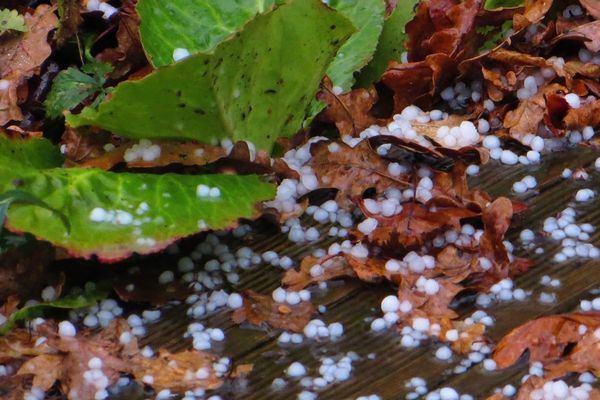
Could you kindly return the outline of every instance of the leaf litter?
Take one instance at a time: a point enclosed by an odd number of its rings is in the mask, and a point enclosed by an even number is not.
[[[30,330],[16,326],[1,339],[2,364],[11,366],[2,386],[14,396],[37,391],[63,394],[70,398],[105,398],[105,391],[126,376],[164,396],[183,394],[191,398],[223,387],[225,381],[252,370],[249,366],[232,369],[230,358],[218,358],[217,342],[225,340],[222,329],[205,326],[205,317],[227,306],[235,325],[247,323],[270,332],[290,332],[308,338],[338,337],[339,327],[325,326],[309,296],[343,278],[392,292],[384,298],[370,325],[372,331],[393,330],[407,349],[428,343],[440,343],[436,358],[465,357],[464,370],[482,362],[486,370],[510,368],[527,353],[531,374],[513,394],[508,388],[490,398],[599,398],[597,390],[561,380],[572,374],[599,374],[597,311],[545,316],[520,325],[494,345],[487,332],[494,320],[481,307],[470,316],[462,315],[460,305],[475,298],[477,306],[507,299],[525,300],[528,294],[512,286],[534,264],[518,255],[506,237],[525,204],[506,196],[493,196],[469,185],[467,177],[489,163],[535,165],[549,151],[594,141],[595,128],[600,124],[598,8],[593,2],[438,0],[417,3],[415,9],[400,8],[396,2],[384,2],[389,21],[405,21],[402,29],[387,29],[379,14],[384,4],[362,12],[378,21],[371,31],[362,26],[350,37],[350,25],[343,17],[314,2],[309,7],[295,1],[263,11],[229,40],[218,34],[209,43],[223,59],[159,42],[151,51],[142,46],[166,28],[158,24],[152,32],[152,18],[162,18],[136,12],[152,2],[127,0],[118,10],[106,2],[59,2],[59,10],[47,5],[10,12],[10,31],[0,36],[0,122],[13,142],[18,128],[25,137],[39,129],[53,146],[62,135],[60,162],[53,163],[50,174],[86,176],[87,170],[112,186],[112,177],[140,171],[173,179],[176,187],[184,175],[257,173],[278,186],[276,194],[246,199],[248,213],[233,213],[224,225],[233,227],[230,235],[250,244],[254,224],[245,221],[235,228],[237,216],[257,217],[248,210],[257,202],[293,244],[312,246],[315,251],[296,260],[272,251],[256,252],[246,245],[236,250],[221,241],[225,233],[197,235],[180,244],[190,255],[178,256],[177,267],[138,275],[128,260],[122,262],[130,276],[111,280],[116,299],[92,298],[73,307],[70,318],[56,325],[51,318],[24,323]],[[290,92],[302,94],[295,101],[301,110],[289,111],[290,98],[267,86],[259,92],[233,87],[216,79],[204,86],[225,91],[226,103],[193,109],[200,124],[189,123],[188,107],[202,101],[169,89],[164,117],[155,133],[148,123],[158,109],[139,117],[131,101],[156,90],[165,80],[177,86],[188,83],[180,77],[198,61],[214,62],[219,69],[233,60],[227,49],[246,49],[240,45],[248,37],[256,56],[268,61],[271,48],[255,43],[252,32],[270,29],[270,22],[296,10],[309,10],[339,24],[332,43],[321,43],[325,55],[304,82],[294,74],[284,77]],[[118,261],[135,253],[155,253],[179,238],[211,228],[204,220],[184,233],[167,235],[147,252],[126,241],[118,251],[94,243],[85,250],[42,230],[11,206],[8,227],[12,235],[28,232],[59,247],[22,258],[18,248],[3,254],[6,298],[4,317],[12,324],[28,313],[21,302],[35,296],[48,279],[25,277],[32,269],[47,278],[47,265],[69,255],[100,256],[100,261]],[[156,308],[141,312],[142,318],[129,310],[129,306],[185,302],[191,322],[185,335],[194,349],[174,352],[137,347],[137,339],[155,321]],[[267,263],[285,269],[280,288],[263,294],[239,285],[243,271]],[[2,190],[15,186],[52,199],[52,194],[28,184],[29,175],[16,175]],[[79,61],[63,67],[60,57],[53,52],[76,47]],[[106,29],[82,44],[79,34],[91,28],[94,17]],[[61,72],[54,72],[53,85],[40,84],[50,62],[61,61]],[[308,129],[295,135],[309,110],[323,107]],[[32,176],[47,170],[50,162],[34,159],[29,167]],[[67,125],[48,135],[50,126],[36,107],[60,125],[67,114]],[[327,225],[329,241],[318,247],[322,234],[306,220]],[[346,379],[336,378],[318,387],[316,379],[306,386],[310,394]],[[429,395],[454,400],[454,388],[433,389]],[[599,250],[576,235],[590,259]],[[65,282],[42,289],[59,297]],[[389,43],[375,45],[372,36],[401,42],[393,48]],[[151,70],[147,58],[155,61],[159,53],[163,68]],[[333,54],[340,48],[355,53],[347,60]],[[198,194],[228,186],[198,185]],[[265,84],[259,70],[251,81],[253,87]],[[372,56],[376,65],[366,65],[367,74],[362,80],[359,71]],[[62,212],[65,199],[48,203]],[[564,235],[583,228],[560,226]],[[169,246],[167,253],[182,254],[177,244]],[[90,383],[91,370],[105,378]],[[287,368],[287,379],[303,368]],[[182,224],[186,216],[167,212]],[[36,213],[47,224],[51,214]],[[277,119],[253,116],[263,111]],[[276,142],[279,132],[291,137]],[[337,76],[322,77],[326,68]],[[384,71],[382,59],[392,54]],[[329,77],[345,84],[334,87]],[[117,112],[123,107],[131,118]],[[127,321],[120,317],[127,306]]]

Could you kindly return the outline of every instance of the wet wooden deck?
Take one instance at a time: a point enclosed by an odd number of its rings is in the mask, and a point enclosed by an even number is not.
[[[456,355],[451,361],[441,362],[434,357],[436,343],[408,350],[400,346],[400,335],[393,331],[374,333],[370,331],[370,320],[380,315],[379,302],[384,296],[394,292],[389,285],[365,285],[358,282],[346,281],[330,285],[329,291],[313,291],[313,304],[327,306],[327,312],[320,317],[326,322],[341,321],[346,333],[340,340],[320,342],[305,340],[303,344],[282,346],[277,343],[278,332],[236,325],[231,322],[229,310],[206,318],[205,326],[224,328],[226,340],[222,346],[214,349],[219,354],[233,358],[234,362],[253,363],[254,369],[245,385],[225,388],[218,393],[225,399],[295,399],[302,388],[293,383],[280,390],[273,390],[271,384],[274,378],[285,377],[284,369],[293,361],[301,361],[309,370],[311,376],[318,375],[319,357],[339,355],[349,351],[357,352],[361,359],[355,362],[351,379],[319,392],[319,399],[354,399],[361,395],[376,394],[385,399],[402,399],[409,390],[405,386],[406,381],[415,376],[425,378],[429,390],[449,386],[482,400],[507,383],[518,384],[520,377],[528,371],[526,362],[499,372],[485,372],[480,364],[461,374],[453,374],[451,369],[461,361]],[[560,243],[540,237],[536,239],[544,250],[543,255],[519,249],[518,232],[526,227],[540,232],[544,218],[555,215],[573,201],[577,190],[584,187],[599,188],[600,174],[594,170],[594,161],[600,154],[586,148],[577,148],[570,151],[544,157],[541,165],[506,167],[493,162],[484,168],[479,176],[472,179],[472,184],[487,190],[493,195],[508,195],[513,182],[527,175],[534,175],[539,183],[537,190],[520,197],[530,208],[518,219],[508,238],[516,245],[516,253],[534,260],[536,265],[525,275],[515,280],[515,286],[533,292],[526,302],[495,303],[486,310],[497,322],[489,331],[492,340],[497,340],[519,324],[538,316],[575,310],[582,299],[595,297],[590,291],[600,288],[600,261],[577,259],[560,264],[551,261]],[[192,345],[182,337],[190,321],[185,315],[186,305],[181,305],[164,312],[165,318],[151,328],[144,341],[153,347],[180,350]],[[235,290],[248,289],[269,294],[280,282],[282,270],[269,266],[261,266],[242,275],[242,282]],[[297,262],[312,250],[312,246],[295,246],[282,235],[272,236],[256,235],[251,246],[258,252],[275,249],[280,255],[289,255]],[[584,205],[577,205],[577,223],[589,222],[600,228],[600,210],[597,199]],[[560,179],[564,167],[586,167],[591,176],[587,182]],[[457,310],[463,318],[475,311],[473,299],[466,299]],[[560,279],[562,285],[557,288],[542,287],[539,280],[545,275]],[[555,293],[557,298],[553,304],[541,304],[537,298],[542,291]],[[592,235],[591,242],[600,247],[600,229]],[[326,247],[329,243],[325,240],[319,247]]]

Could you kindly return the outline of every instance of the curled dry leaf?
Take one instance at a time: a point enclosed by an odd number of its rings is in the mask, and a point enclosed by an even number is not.
[[[565,34],[565,38],[569,38],[578,37],[582,39],[584,44],[588,50],[592,52],[596,52],[600,51],[600,21],[595,21],[584,24],[575,27]]]
[[[513,28],[515,31],[519,31],[542,20],[546,15],[553,3],[553,0],[525,0],[524,5],[524,12],[521,14],[515,14],[513,18]]]
[[[394,112],[398,113],[411,104],[415,104],[424,107],[430,105],[433,100],[433,96],[437,93],[449,83],[449,77],[452,76],[456,68],[455,63],[447,54],[435,54],[427,55],[424,60],[406,63],[391,62],[381,78],[382,82],[394,92]]]
[[[390,217],[386,217],[379,215],[372,215],[359,203],[364,214],[378,221],[377,228],[367,236],[359,231],[353,232],[358,239],[385,248],[402,248],[409,249],[418,247],[423,245],[427,239],[431,238],[439,231],[443,229],[460,230],[460,220],[465,218],[474,217],[477,213],[467,209],[455,207],[439,208],[432,212],[427,206],[417,203],[405,203],[400,213]]]
[[[103,50],[97,57],[98,61],[109,63],[115,67],[114,71],[109,75],[114,79],[118,79],[126,75],[139,69],[148,63],[140,40],[139,29],[139,17],[137,13],[136,6],[137,0],[125,0],[121,6],[119,14],[120,15],[118,28],[116,33],[117,47]]]
[[[538,361],[547,364],[558,360],[563,354],[566,348],[571,344],[577,343],[582,339],[583,335],[579,329],[582,324],[592,331],[596,330],[600,325],[600,313],[596,312],[585,313],[582,312],[542,317],[528,322],[514,329],[499,342],[493,354],[493,358],[499,368],[506,368],[516,363],[523,353],[527,350],[529,351],[529,363]]]
[[[511,136],[518,140],[522,139],[526,134],[536,134],[540,124],[543,120],[546,107],[546,103],[545,96],[554,93],[565,92],[568,90],[560,84],[553,83],[543,87],[533,96],[521,102],[514,110],[507,112],[503,123],[504,127],[508,129]]]
[[[404,176],[394,177],[390,175],[387,169],[387,163],[378,156],[370,147],[368,141],[363,141],[353,148],[341,142],[336,142],[337,151],[330,153],[329,145],[334,142],[322,141],[311,146],[312,158],[309,163],[319,180],[320,188],[333,188],[338,190],[338,202],[344,207],[352,206],[351,199],[361,196],[367,189],[375,188],[378,192],[382,192],[389,187],[399,185],[404,186],[409,184],[403,180]]]
[[[15,36],[0,42],[0,80],[6,81],[8,88],[0,90],[0,127],[12,120],[21,120],[23,115],[18,105],[19,101],[19,88],[33,76],[39,74],[41,66],[51,53],[51,48],[47,40],[49,32],[58,26],[58,19],[54,13],[55,8],[45,4],[40,4],[32,14],[26,14],[24,18],[28,31],[24,34]]]
[[[221,386],[223,382],[215,373],[212,367],[216,357],[210,354],[202,352],[187,350],[173,354],[165,350],[161,350],[157,357],[148,358],[144,357],[137,358],[137,361],[132,367],[133,374],[137,381],[142,382],[145,376],[151,376],[155,379],[151,385],[157,392],[168,388],[171,392],[178,393],[183,393],[188,390],[193,390],[196,388],[215,389]],[[207,376],[200,379],[195,372],[202,369],[206,372]]]
[[[596,19],[600,19],[600,4],[598,1],[594,0],[579,0],[579,1],[589,14]]]
[[[600,100],[594,100],[588,103],[587,103],[576,109],[570,108],[564,119],[565,128],[571,130],[580,129],[586,126],[590,126],[595,127],[600,125]]]
[[[244,302],[243,306],[233,312],[232,318],[235,323],[239,324],[245,321],[257,326],[261,326],[265,322],[269,327],[295,332],[302,332],[306,324],[310,321],[312,316],[315,312],[314,306],[309,301],[303,301],[296,305],[292,305],[277,303],[270,296],[264,295],[249,290],[243,293],[244,298]]]
[[[24,329],[14,329],[5,336],[0,338],[0,351],[3,363],[22,363],[14,375],[19,376],[32,377],[33,385],[46,391],[58,383],[62,391],[69,400],[94,398],[98,389],[93,382],[86,379],[89,360],[97,356],[102,362],[101,370],[108,380],[108,385],[113,384],[123,375],[132,375],[141,384],[145,384],[157,391],[168,389],[177,394],[197,388],[214,389],[222,386],[223,380],[216,376],[213,366],[216,357],[207,353],[188,350],[173,354],[162,350],[156,357],[145,357],[140,354],[135,336],[126,344],[120,341],[121,335],[130,331],[126,320],[116,320],[102,331],[79,330],[74,337],[62,337],[57,334],[57,326],[52,323],[47,323],[32,331]],[[205,369],[206,376],[200,379],[196,373],[200,369]],[[143,378],[149,374],[155,379],[151,385]]]
[[[476,54],[477,46],[472,43],[476,35],[475,21],[482,4],[482,0],[469,0],[465,1],[446,0],[433,2],[421,2],[417,8],[415,17],[406,26],[406,31],[408,35],[407,48],[410,61],[424,60],[427,55],[440,53],[458,59],[466,59]]]
[[[356,137],[361,132],[370,126],[380,121],[369,113],[379,98],[377,92],[373,86],[367,89],[359,88],[343,94],[336,94],[331,85],[331,81],[326,77],[321,85],[321,90],[316,97],[327,105],[321,116],[324,120],[335,123],[341,135],[347,134]]]
[[[335,257],[323,260],[317,258],[312,256],[306,256],[301,262],[298,270],[293,269],[287,270],[282,280],[282,284],[289,289],[293,291],[298,291],[307,287],[313,284],[339,278],[348,277],[355,277],[354,272],[343,257]],[[313,277],[310,272],[312,267],[318,264],[323,267],[323,273]]]

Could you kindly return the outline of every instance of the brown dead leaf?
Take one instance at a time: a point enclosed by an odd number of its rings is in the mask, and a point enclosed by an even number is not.
[[[594,101],[584,104],[578,109],[570,108],[564,118],[564,124],[566,129],[573,130],[580,129],[586,126],[590,126],[595,127],[600,125],[600,100],[594,100]]]
[[[580,25],[572,29],[570,33],[574,34],[579,35],[584,39],[584,44],[588,50],[592,52],[596,52],[600,51],[600,21],[594,21],[589,23]]]
[[[351,207],[353,198],[362,196],[365,190],[375,188],[379,193],[391,186],[404,186],[408,185],[403,176],[393,177],[387,172],[387,163],[370,148],[369,142],[365,140],[353,148],[342,142],[337,142],[337,151],[330,152],[330,142],[322,141],[314,144],[311,148],[312,158],[309,163],[319,180],[319,188],[333,188],[338,190],[338,203],[345,208]]]
[[[321,85],[321,90],[316,97],[327,105],[326,109],[322,112],[321,117],[328,122],[334,122],[341,135],[347,134],[356,137],[361,132],[370,126],[378,123],[380,121],[369,113],[373,106],[378,100],[378,94],[374,87],[366,89],[360,88],[338,95],[334,93],[331,82],[327,77]]]
[[[300,262],[299,270],[291,269],[287,271],[282,279],[282,284],[290,290],[294,291],[298,291],[307,287],[313,284],[339,278],[348,277],[355,277],[354,271],[350,267],[343,257],[335,257],[325,260],[320,260],[312,256],[307,256]],[[311,268],[317,264],[321,265],[324,270],[322,274],[314,277],[310,274]]]
[[[452,207],[446,208],[439,208],[434,211],[419,203],[404,203],[401,212],[391,217],[384,217],[380,215],[372,215],[362,206],[362,202],[358,202],[364,215],[378,220],[377,228],[367,237],[359,231],[353,231],[358,239],[385,248],[400,248],[411,249],[423,245],[427,239],[443,229],[460,229],[460,219],[474,217],[477,213],[465,208]]]
[[[579,1],[589,14],[596,19],[600,19],[600,4],[598,1],[594,0],[579,0]]]
[[[158,392],[163,389],[170,389],[175,395],[197,388],[214,389],[222,385],[223,380],[215,375],[213,368],[214,356],[207,353],[188,350],[173,354],[162,350],[157,357],[145,357],[140,354],[135,336],[127,345],[120,342],[121,335],[130,331],[126,320],[115,320],[106,328],[100,331],[92,331],[85,329],[79,329],[75,337],[62,337],[58,335],[56,323],[48,322],[33,331],[22,329],[13,329],[5,336],[0,338],[0,360],[3,364],[11,362],[22,362],[15,375],[33,379],[34,385],[46,390],[58,383],[62,391],[69,400],[82,399],[93,399],[98,388],[86,378],[90,359],[97,356],[102,362],[101,370],[108,380],[109,385],[115,383],[121,375],[133,375],[140,384],[146,384]],[[195,372],[205,367],[207,376],[200,379]],[[144,376],[152,376],[154,382],[150,385]],[[44,336],[44,341],[39,341]]]
[[[214,146],[204,143],[188,141],[153,141],[152,145],[160,146],[160,155],[155,159],[148,161],[138,158],[126,160],[126,152],[139,144],[134,142],[122,144],[117,143],[113,150],[105,151],[103,145],[112,140],[107,135],[89,134],[71,134],[72,130],[67,129],[62,139],[65,146],[65,153],[71,165],[86,168],[98,168],[106,170],[110,170],[119,164],[124,164],[129,168],[152,168],[163,167],[173,164],[177,164],[189,166],[199,166],[214,162],[226,156],[225,150],[221,147]]]
[[[481,255],[500,264],[505,265],[509,263],[508,253],[503,242],[504,236],[508,229],[513,215],[513,208],[512,203],[508,198],[500,197],[493,202],[487,208],[483,210],[482,217],[484,228],[484,232],[480,239],[480,243]]]
[[[519,65],[534,66],[541,68],[548,67],[552,65],[545,59],[541,57],[535,56],[525,53],[515,51],[507,50],[503,48],[500,48],[489,53],[487,57],[491,60],[503,63],[509,66]]]
[[[136,10],[137,0],[125,0],[119,10],[119,24],[116,36],[118,44],[116,48],[109,48],[102,51],[97,57],[99,61],[112,64],[114,69],[109,76],[113,79],[119,79],[143,67],[148,63],[144,52],[142,46],[139,33],[139,17]]]
[[[543,87],[533,96],[525,100],[520,102],[516,109],[506,113],[503,124],[505,128],[509,129],[510,135],[515,139],[519,140],[527,134],[536,134],[540,123],[543,121],[546,105],[545,96],[553,93],[566,92],[567,90],[564,86],[555,83]]]
[[[139,356],[135,358],[135,362],[131,369],[137,381],[142,383],[145,376],[152,376],[154,381],[151,385],[156,392],[160,391],[164,389],[168,389],[175,393],[180,393],[197,388],[214,389],[220,387],[223,383],[222,379],[216,376],[212,366],[214,361],[216,361],[216,357],[208,353],[196,351],[188,350],[173,354],[165,350],[161,350],[157,357],[148,358]],[[206,373],[207,377],[200,379],[196,376],[196,372],[202,368]]]
[[[450,81],[456,70],[456,63],[447,55],[440,53],[436,54],[427,55],[424,60],[420,61],[405,63],[390,62],[388,67],[381,77],[381,81],[394,92],[394,112],[398,113],[411,104],[415,104],[424,107],[429,106],[433,100],[433,96],[444,88]]]
[[[514,329],[499,342],[493,354],[493,358],[499,368],[506,368],[514,364],[527,349],[529,353],[529,362],[541,362],[545,364],[558,360],[568,345],[579,342],[583,336],[578,329],[582,324],[591,330],[597,329],[600,325],[600,313],[596,312],[583,313],[583,312],[542,317],[528,322]]]
[[[11,296],[16,296],[22,299],[39,298],[42,289],[49,284],[49,281],[53,280],[53,274],[48,271],[48,266],[54,259],[55,251],[53,247],[45,242],[35,242],[23,246],[10,249],[0,255],[0,299],[6,299]]]
[[[270,296],[264,295],[248,290],[243,293],[244,297],[244,305],[233,312],[232,318],[235,323],[239,324],[245,321],[257,326],[261,326],[264,323],[273,328],[282,329],[294,332],[302,332],[306,324],[310,321],[312,316],[315,312],[314,306],[309,301],[303,301],[295,306],[287,305],[283,309],[281,304],[276,303]]]
[[[444,0],[433,2],[421,2],[417,8],[415,17],[407,24],[405,29],[408,36],[407,45],[408,56],[410,61],[417,61],[424,60],[427,55],[436,54],[443,54],[460,61],[475,55],[477,47],[473,42],[476,36],[475,21],[482,4],[482,0],[470,0],[464,1]]]
[[[521,14],[515,14],[513,18],[513,28],[516,32],[542,20],[552,5],[554,0],[525,0],[524,5],[524,12]]]
[[[47,41],[48,33],[58,25],[58,19],[54,12],[55,8],[45,4],[40,4],[32,14],[25,14],[25,23],[29,32],[0,41],[0,79],[8,82],[8,88],[0,91],[0,127],[12,120],[20,120],[24,117],[18,105],[19,96],[18,91],[21,86],[26,83],[28,79],[40,72],[40,67],[51,53],[51,48]]]

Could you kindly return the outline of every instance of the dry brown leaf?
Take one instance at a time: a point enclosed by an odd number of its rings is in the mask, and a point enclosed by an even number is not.
[[[516,32],[542,20],[552,5],[554,0],[525,0],[524,5],[524,12],[521,14],[515,14],[513,18],[513,28]]]
[[[0,361],[4,364],[11,362],[22,362],[15,375],[34,379],[32,383],[46,391],[58,383],[62,391],[69,400],[82,399],[93,399],[98,388],[85,378],[90,359],[97,356],[102,362],[101,370],[112,385],[124,374],[134,376],[140,384],[146,384],[158,392],[163,389],[169,389],[176,394],[197,388],[214,389],[222,385],[223,380],[215,375],[213,368],[214,355],[196,351],[185,351],[173,354],[162,350],[157,357],[145,357],[140,354],[136,338],[132,335],[132,340],[126,344],[121,343],[120,338],[122,334],[130,331],[126,320],[115,320],[106,328],[96,332],[81,328],[75,337],[62,337],[58,335],[56,324],[49,322],[32,331],[24,329],[13,329],[5,336],[0,338]],[[195,375],[199,368],[206,368],[207,377],[200,379]],[[155,381],[150,384],[143,378],[150,374]],[[42,336],[46,340],[38,342]]]
[[[310,321],[312,316],[315,312],[314,306],[309,301],[303,301],[296,305],[278,304],[270,296],[264,295],[248,290],[243,293],[244,297],[244,302],[243,306],[233,312],[232,318],[235,323],[239,324],[245,321],[260,327],[264,323],[271,327],[296,332],[302,332],[306,324]]]
[[[12,120],[21,120],[23,115],[18,105],[19,99],[18,91],[20,86],[26,83],[28,79],[40,72],[40,67],[51,53],[51,48],[47,41],[48,33],[58,25],[58,19],[54,13],[55,8],[45,4],[41,4],[35,10],[33,14],[25,14],[24,20],[29,32],[0,41],[0,79],[8,82],[8,88],[0,91],[0,127]]]
[[[600,19],[600,3],[596,0],[578,0],[581,4],[587,11],[590,15],[596,19]]]
[[[132,371],[137,381],[142,382],[145,376],[152,376],[154,381],[151,385],[156,392],[167,389],[175,393],[180,393],[197,388],[214,389],[220,387],[223,383],[222,379],[216,376],[213,367],[213,362],[216,361],[216,357],[210,354],[197,351],[187,350],[174,354],[162,349],[157,357],[148,358],[144,357],[136,357],[136,361],[132,366]],[[206,378],[199,379],[196,375],[196,372],[203,368],[207,374]]]
[[[342,257],[334,257],[330,259],[320,260],[312,256],[306,256],[301,262],[298,271],[291,269],[287,271],[282,279],[282,284],[290,290],[294,291],[298,291],[307,287],[313,284],[339,278],[348,277],[355,277],[354,271]],[[316,264],[320,264],[324,269],[323,274],[313,277],[310,273],[311,268]]]
[[[416,15],[406,26],[406,32],[408,36],[407,45],[408,56],[410,61],[417,61],[424,60],[427,55],[434,54],[444,54],[458,60],[468,58],[476,54],[477,46],[472,42],[476,35],[475,22],[477,15],[481,8],[482,0],[469,0],[460,2],[451,0],[433,2],[421,2],[417,8]]]
[[[363,141],[353,148],[341,142],[336,142],[338,147],[337,151],[331,153],[329,145],[333,142],[322,141],[312,145],[311,152],[313,156],[309,163],[319,180],[319,188],[333,188],[338,190],[338,202],[342,207],[347,208],[353,206],[352,199],[362,196],[365,190],[375,188],[379,193],[391,186],[405,186],[409,183],[403,180],[404,176],[392,177],[387,170],[387,163],[369,147],[369,141]]]
[[[589,23],[580,25],[570,30],[566,35],[569,38],[570,34],[574,35],[579,35],[584,39],[583,43],[587,49],[594,53],[600,51],[600,21],[594,21]]]
[[[414,104],[424,107],[429,106],[433,100],[433,96],[444,88],[450,81],[456,70],[456,63],[448,56],[441,53],[426,55],[424,60],[420,61],[405,63],[390,62],[388,67],[381,77],[381,81],[394,92],[394,112],[398,113],[408,106]]]
[[[118,44],[116,48],[108,48],[101,52],[97,57],[98,61],[109,63],[115,67],[113,71],[110,75],[111,78],[117,79],[141,68],[147,64],[147,60],[141,44],[139,32],[139,17],[136,10],[137,0],[125,0],[119,10],[119,24],[116,36]]]
[[[528,134],[536,134],[540,123],[543,121],[546,105],[545,96],[553,93],[566,92],[567,90],[564,86],[555,83],[543,87],[533,96],[525,100],[520,102],[516,109],[506,113],[503,124],[505,128],[509,129],[510,135],[519,141],[524,136]]]
[[[528,322],[514,329],[499,342],[493,354],[493,358],[499,369],[506,368],[514,364],[527,349],[529,353],[529,362],[541,362],[545,364],[558,360],[568,345],[579,342],[583,336],[579,329],[582,324],[592,331],[600,327],[600,313],[596,312],[582,313],[575,313],[549,316],[539,318]]]
[[[347,134],[356,137],[364,130],[370,126],[378,123],[379,119],[373,117],[370,113],[373,106],[378,100],[378,94],[374,87],[366,89],[360,88],[338,95],[334,93],[330,80],[326,77],[321,85],[321,90],[317,96],[318,100],[324,102],[327,106],[320,116],[326,121],[335,123],[341,135]]]
[[[566,129],[573,130],[580,129],[586,126],[590,126],[595,127],[600,125],[600,100],[594,100],[594,101],[587,103],[576,109],[570,108],[564,118],[564,124]]]
[[[384,217],[380,215],[371,215],[359,202],[361,209],[366,216],[376,219],[378,223],[377,228],[367,236],[358,231],[354,231],[355,236],[360,240],[385,248],[410,249],[423,245],[428,238],[432,238],[438,231],[445,229],[460,230],[460,219],[477,216],[479,214],[465,208],[452,207],[446,208],[439,208],[434,211],[419,203],[404,203],[400,213],[390,217]]]
[[[535,66],[541,68],[552,66],[547,60],[541,57],[533,56],[528,54],[515,51],[507,50],[503,48],[500,48],[489,53],[487,57],[492,60],[503,63],[511,67],[515,65],[520,65]]]

